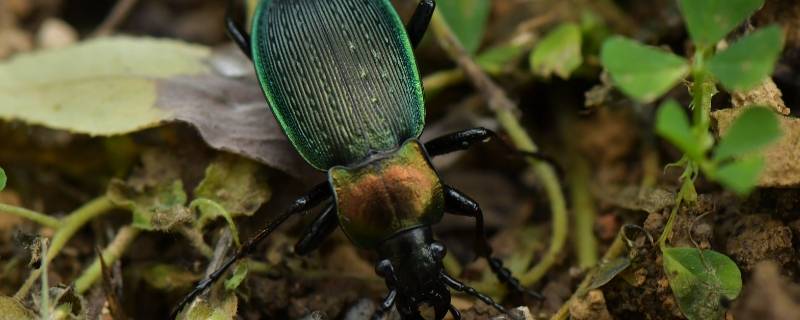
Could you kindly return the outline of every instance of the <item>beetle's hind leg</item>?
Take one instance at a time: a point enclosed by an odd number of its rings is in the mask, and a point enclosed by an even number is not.
[[[416,48],[426,32],[435,8],[435,0],[421,0],[411,18],[406,26],[406,30],[413,48]]]
[[[225,23],[226,21],[226,27],[228,34],[231,38],[239,47],[244,54],[252,61],[252,55],[250,37],[247,31],[242,26],[242,24],[238,23],[236,17],[235,12],[240,12],[234,2],[237,0],[229,0],[226,12]]]
[[[444,185],[445,207],[445,211],[456,215],[467,216],[475,218],[476,224],[476,240],[475,249],[478,256],[484,257],[487,261],[492,271],[499,280],[515,291],[533,296],[539,299],[543,298],[540,294],[534,291],[526,289],[522,285],[503,264],[501,260],[492,256],[492,249],[487,238],[484,225],[484,219],[482,211],[477,203],[466,195],[451,187]]]
[[[293,202],[289,209],[271,221],[254,236],[241,246],[237,251],[235,255],[229,258],[216,270],[210,274],[207,278],[199,282],[193,290],[182,299],[170,315],[170,319],[175,319],[184,307],[200,294],[207,289],[222,276],[231,265],[251,252],[259,243],[293,215],[307,211],[315,207],[332,196],[332,189],[327,181],[318,185],[313,189]]]

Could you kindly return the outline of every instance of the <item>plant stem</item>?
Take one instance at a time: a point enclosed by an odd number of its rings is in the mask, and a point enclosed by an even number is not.
[[[91,220],[111,211],[116,206],[105,196],[101,196],[87,203],[71,213],[60,221],[60,226],[53,237],[51,245],[44,260],[43,264],[51,261],[61,250],[68,241],[81,227]],[[26,296],[36,279],[40,276],[42,269],[40,268],[32,271],[28,278],[19,290],[15,293],[14,297],[20,300]]]
[[[120,229],[112,241],[102,252],[103,261],[108,265],[115,263],[122,255],[136,238],[141,230],[131,226],[126,226]],[[75,282],[75,289],[78,294],[82,294],[94,284],[100,276],[102,271],[100,258],[98,256],[94,261],[79,277]]]
[[[0,203],[0,213],[6,213],[17,216],[27,219],[31,220],[44,226],[56,229],[62,224],[58,219],[44,214],[20,207],[4,204]]]
[[[565,320],[569,315],[569,306],[580,297],[586,294],[588,288],[599,266],[598,264],[591,272],[588,272],[572,295],[549,320]],[[623,254],[626,248],[624,238],[622,234],[622,230],[621,229],[614,241],[603,256],[601,261],[610,261],[618,257]]]
[[[514,146],[520,150],[534,152],[539,149],[517,119],[518,108],[508,97],[503,90],[486,75],[464,49],[439,12],[435,12],[431,22],[432,28],[442,47],[464,72],[476,88],[486,99],[490,108],[495,114],[496,119],[508,134]],[[550,164],[528,158],[528,162],[541,181],[549,199],[552,216],[553,233],[548,250],[540,262],[519,279],[524,286],[530,286],[539,280],[554,264],[566,241],[568,220],[565,201],[562,193],[557,174]]]
[[[41,241],[42,245],[42,262],[41,269],[44,270],[41,275],[41,292],[40,315],[42,319],[50,319],[50,312],[49,291],[48,276],[47,272],[48,268],[48,262],[44,254],[48,249],[48,239],[43,237]]]
[[[597,240],[594,234],[594,223],[596,214],[589,188],[589,177],[590,171],[589,166],[586,160],[575,152],[573,152],[571,171],[568,175],[572,208],[575,218],[574,229],[574,248],[578,261],[578,266],[582,269],[587,269],[595,265],[598,259]]]

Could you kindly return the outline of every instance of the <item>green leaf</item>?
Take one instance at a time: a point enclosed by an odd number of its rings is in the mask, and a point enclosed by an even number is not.
[[[764,0],[679,0],[679,6],[686,23],[688,31],[696,46],[701,47],[709,47],[714,45],[736,27],[763,5]]]
[[[231,277],[225,281],[225,286],[226,290],[232,291],[239,287],[242,282],[245,278],[248,272],[247,263],[239,263],[236,267]]]
[[[779,139],[781,135],[780,125],[776,116],[773,111],[766,107],[750,107],[741,113],[724,135],[714,152],[714,161],[721,161],[730,157],[735,157],[743,155],[747,153],[756,151]]]
[[[0,167],[0,191],[4,190],[6,186],[7,181],[7,177],[2,167]]]
[[[742,287],[741,273],[735,263],[728,257],[712,250],[701,250],[694,248],[680,247],[682,248],[663,248],[663,264],[673,292],[684,315],[690,320],[720,319],[725,310],[721,304],[723,300],[734,300],[740,292]]]
[[[200,278],[201,274],[193,272],[184,267],[170,264],[153,264],[135,268],[132,273],[144,280],[150,287],[163,291],[181,290],[191,288],[196,281]]]
[[[761,172],[765,165],[764,159],[760,156],[750,157],[751,158],[739,159],[726,164],[716,170],[714,177],[720,184],[742,196],[750,193],[757,183]]]
[[[582,63],[582,56],[581,52],[582,42],[581,30],[579,26],[573,23],[565,23],[560,26],[551,32],[543,38],[532,52],[530,58],[530,64],[533,72],[543,77],[548,78],[554,73],[563,79],[567,79],[573,71],[579,67]]]
[[[264,203],[270,199],[271,191],[266,180],[266,173],[263,166],[253,161],[229,154],[223,154],[215,159],[206,169],[204,178],[194,190],[195,197],[209,199],[220,205],[234,217],[241,215],[250,216]]]
[[[178,316],[178,319],[189,320],[232,320],[237,319],[238,303],[238,299],[234,293],[224,293],[222,297],[218,297],[212,296],[209,301],[197,299],[185,310]]]
[[[522,46],[514,44],[509,44],[490,48],[481,52],[475,59],[476,63],[485,71],[490,74],[500,74],[509,63],[521,56],[524,52]]]
[[[109,183],[107,194],[111,201],[117,205],[129,209],[133,214],[133,226],[145,230],[153,230],[166,231],[173,230],[175,226],[190,222],[194,219],[186,206],[187,196],[183,188],[183,184],[179,177],[180,165],[176,159],[162,151],[147,151],[142,156],[143,167],[135,172],[126,182],[115,178]]]
[[[690,159],[701,159],[703,156],[703,147],[695,137],[689,123],[688,117],[681,106],[673,100],[669,100],[662,105],[657,112],[656,119],[656,132],[686,154]]]
[[[622,37],[616,36],[606,41],[601,50],[601,62],[610,74],[613,81],[625,94],[641,102],[651,102],[665,93],[686,76],[689,69],[687,61],[681,57],[657,48],[645,45]]]
[[[732,91],[742,91],[751,89],[760,84],[773,72],[776,62],[782,49],[782,30],[775,25],[756,31],[741,39],[725,50],[715,55],[709,62],[709,68],[725,87]]]
[[[488,19],[491,8],[490,0],[439,0],[437,3],[437,10],[439,10],[456,36],[464,47],[469,53],[474,54],[480,46]]]
[[[180,76],[193,75],[207,72],[206,58],[210,56],[209,48],[172,40],[159,40],[143,38],[113,37],[86,41],[71,47],[19,55],[15,58],[0,64],[0,119],[22,121],[54,128],[93,135],[107,135],[122,134],[157,125],[172,115],[156,105],[159,80]]]
[[[631,260],[627,257],[622,256],[610,261],[605,261],[600,264],[595,272],[589,285],[586,290],[591,290],[599,288],[606,284],[616,277],[620,273],[626,270],[631,264]]]
[[[38,319],[31,310],[27,309],[24,305],[17,300],[13,298],[0,295],[0,319],[17,320],[29,320]]]

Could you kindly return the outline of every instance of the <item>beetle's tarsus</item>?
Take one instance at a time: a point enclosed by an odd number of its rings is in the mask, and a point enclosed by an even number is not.
[[[235,9],[234,0],[230,0],[227,7],[225,20],[226,24],[226,28],[229,36],[238,46],[245,55],[252,61],[252,55],[250,37],[248,33],[236,20],[234,15]]]
[[[406,26],[406,29],[412,48],[416,48],[426,32],[436,5],[434,0],[421,0],[414,13]]]
[[[506,309],[502,306],[494,301],[491,297],[479,292],[473,288],[468,286],[464,284],[452,277],[444,273],[441,273],[441,276],[447,286],[457,291],[462,292],[474,297],[483,302],[493,307],[499,311],[505,314],[507,313]]]
[[[332,191],[328,183],[325,182],[318,185],[308,193],[294,201],[288,210],[270,222],[255,235],[239,248],[234,256],[227,259],[218,269],[213,272],[205,279],[201,280],[195,288],[187,295],[182,300],[171,314],[169,319],[175,319],[185,306],[219,279],[231,265],[248,254],[265,238],[290,217],[294,215],[305,211],[311,209],[332,196]]]

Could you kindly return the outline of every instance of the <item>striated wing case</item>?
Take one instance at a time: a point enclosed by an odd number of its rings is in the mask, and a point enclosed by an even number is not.
[[[258,77],[272,111],[291,142],[304,159],[317,169],[325,170],[337,165],[349,165],[364,159],[372,154],[397,148],[407,139],[419,137],[424,125],[424,103],[421,83],[410,43],[403,24],[389,0],[262,0],[253,19],[252,37],[253,41],[252,53]]]

